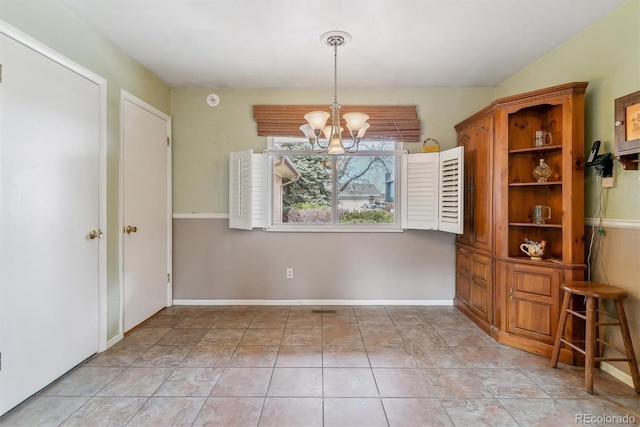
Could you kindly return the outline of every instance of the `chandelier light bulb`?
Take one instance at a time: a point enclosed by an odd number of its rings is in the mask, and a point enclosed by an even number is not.
[[[330,116],[329,112],[319,111],[314,111],[304,115],[305,119],[313,130],[319,130],[323,129],[326,123]]]
[[[365,124],[369,117],[368,115],[362,113],[353,112],[347,113],[343,115],[344,120],[345,118],[347,128],[351,131],[352,135],[358,133],[362,128]]]
[[[361,139],[365,134],[367,130],[370,126],[368,123],[364,123],[364,124],[357,134],[356,139]]]
[[[340,139],[339,134],[335,133],[331,139],[329,145],[327,149],[327,153],[330,154],[344,154],[345,150],[344,146],[342,144],[341,137]]]
[[[308,124],[304,124],[300,126],[300,129],[310,141],[311,142],[315,142],[316,138],[316,136],[312,127]]]

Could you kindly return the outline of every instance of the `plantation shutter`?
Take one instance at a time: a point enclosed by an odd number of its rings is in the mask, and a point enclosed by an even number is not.
[[[233,228],[250,230],[257,227],[265,228],[266,223],[266,165],[265,155],[260,153],[254,154],[252,150],[246,150],[230,153],[229,200],[229,227]]]
[[[462,183],[463,175],[463,155],[462,146],[440,152],[410,154],[403,156],[402,217],[402,227],[408,229],[437,230],[454,233],[461,234],[463,223]]]
[[[251,230],[253,213],[252,206],[252,150],[246,150],[244,151],[234,152],[230,153],[229,199],[229,227],[233,228]]]
[[[439,230],[458,234],[462,234],[463,230],[463,147],[459,146],[452,149],[444,151],[440,154],[440,179]]]
[[[252,228],[266,228],[266,193],[266,155],[261,153],[252,154],[252,192]]]
[[[403,210],[405,218],[404,228],[430,230],[438,230],[438,185],[439,153],[419,153],[404,156],[404,164],[403,173],[405,174],[403,195],[406,202]]]

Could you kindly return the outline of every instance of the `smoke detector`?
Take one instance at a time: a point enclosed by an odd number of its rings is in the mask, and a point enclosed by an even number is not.
[[[218,95],[213,93],[211,94],[209,94],[206,99],[207,104],[211,107],[215,107],[219,105],[220,101],[220,99]]]

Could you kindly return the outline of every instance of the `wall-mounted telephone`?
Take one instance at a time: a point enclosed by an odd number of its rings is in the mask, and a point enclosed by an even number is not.
[[[607,153],[599,155],[598,154],[599,149],[602,141],[596,140],[593,144],[589,154],[586,162],[586,166],[589,167],[593,166],[596,170],[597,174],[604,178],[613,176],[613,161],[611,153]]]

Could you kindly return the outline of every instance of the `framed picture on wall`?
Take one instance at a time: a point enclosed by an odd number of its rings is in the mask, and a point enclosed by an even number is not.
[[[640,152],[640,91],[615,99],[615,127],[616,154],[619,155]]]
[[[640,90],[628,95],[615,99],[615,138],[616,156],[618,156],[626,169],[637,169],[638,162],[637,153],[640,153]]]

